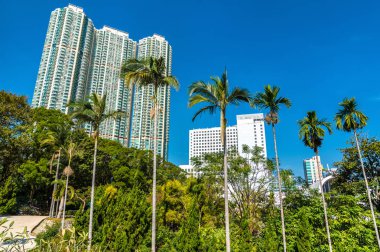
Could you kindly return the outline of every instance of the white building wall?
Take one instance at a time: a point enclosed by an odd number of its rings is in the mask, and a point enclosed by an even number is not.
[[[221,142],[221,138],[220,127],[214,127],[216,128],[211,128],[190,130],[189,135],[190,135],[189,150],[189,164],[192,165],[191,159],[195,157],[201,157],[207,153],[215,153],[223,151],[223,147]],[[227,150],[231,149],[233,147],[237,147],[238,143],[237,136],[237,126],[226,127],[227,141]]]
[[[150,114],[153,107],[153,102],[151,98],[154,93],[154,89],[153,85],[141,86],[137,85],[135,88],[133,108],[133,113],[131,139],[130,146],[136,148],[141,149],[154,150],[154,121]],[[160,111],[158,118],[157,143],[157,153],[167,161],[168,155],[169,129],[170,117],[170,97],[171,87],[159,87],[158,92],[158,100]],[[172,55],[172,49],[170,45],[163,36],[156,34],[139,40],[138,47],[138,51],[137,55],[138,59],[146,59],[150,57],[157,58],[164,58],[166,65],[166,75],[171,75]]]
[[[240,155],[243,155],[242,150],[242,145],[247,145],[251,148],[258,146],[263,148],[263,155],[267,158],[266,142],[265,137],[264,116],[261,112],[256,114],[237,115],[237,122],[238,144],[238,150]]]

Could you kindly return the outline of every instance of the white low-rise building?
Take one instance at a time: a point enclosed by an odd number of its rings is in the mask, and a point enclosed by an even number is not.
[[[247,145],[251,148],[255,146],[263,147],[263,154],[266,159],[267,155],[264,121],[264,116],[261,112],[256,114],[237,115],[237,125],[227,127],[226,131],[227,149],[229,150],[233,148],[237,149],[240,155],[243,155],[243,145]],[[180,168],[184,169],[190,176],[199,176],[198,172],[194,171],[192,159],[196,157],[201,158],[204,154],[222,152],[223,148],[221,141],[221,131],[220,127],[212,127],[214,128],[194,129],[189,131],[189,165],[180,165]]]

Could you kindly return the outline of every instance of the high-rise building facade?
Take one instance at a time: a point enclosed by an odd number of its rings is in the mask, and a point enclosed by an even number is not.
[[[264,119],[262,113],[255,114],[237,115],[237,125],[228,127],[226,129],[227,149],[236,148],[241,156],[243,153],[243,145],[247,145],[251,148],[255,146],[260,146],[263,150],[262,154],[267,157],[265,134]],[[210,153],[214,153],[223,151],[223,147],[221,143],[220,128],[220,127],[201,129],[190,130],[189,135],[189,164],[193,165],[192,158],[197,157],[202,157],[203,154]]]
[[[129,34],[106,26],[101,29],[96,31],[95,35],[92,61],[87,93],[96,93],[102,95],[106,95],[106,106],[107,112],[120,111],[124,113],[122,116],[116,119],[109,119],[102,123],[100,129],[100,133],[101,137],[118,141],[127,147],[129,141],[130,115],[132,103],[132,90],[125,86],[124,82],[120,77],[122,64],[129,59],[136,58],[136,42],[129,38]]]
[[[171,75],[172,59],[172,51],[171,47],[164,37],[156,34],[152,36],[141,39],[138,44],[130,38],[128,33],[105,26],[101,29],[96,29],[91,21],[84,13],[82,8],[70,4],[66,7],[54,10],[51,15],[39,69],[32,103],[32,107],[45,107],[51,109],[57,109],[65,113],[69,112],[67,105],[69,102],[82,100],[92,93],[103,95],[107,94],[106,111],[120,111],[125,113],[122,117],[116,119],[110,119],[100,125],[100,131],[101,137],[119,141],[124,145],[142,149],[148,149],[153,150],[153,132],[154,122],[150,115],[153,105],[152,101],[153,89],[152,85],[143,87],[136,86],[134,90],[125,86],[120,74],[122,64],[129,59],[137,58],[144,59],[150,57],[158,58],[163,57],[166,64],[166,75]],[[158,91],[159,109],[157,145],[159,154],[167,160],[169,135],[170,87],[161,87]],[[91,125],[85,125],[86,129],[91,133]]]
[[[255,114],[237,115],[237,126],[236,124],[238,135],[238,150],[240,155],[243,155],[243,145],[247,145],[251,148],[254,146],[258,146],[263,149],[262,153],[264,156],[264,158],[267,158],[267,151],[265,134],[264,119],[264,115],[261,113],[257,113]]]
[[[68,112],[67,104],[71,101],[83,99],[85,95],[85,89],[87,82],[91,60],[91,53],[94,36],[94,27],[92,21],[86,17],[82,8],[70,4],[68,7],[56,9],[52,12],[44,45],[33,98],[32,103],[32,107],[45,107],[51,109],[58,109],[64,113]]]
[[[309,185],[311,185],[316,182],[319,181],[320,176],[322,176],[322,166],[320,162],[320,157],[318,156],[313,156],[313,157],[309,159],[305,159],[303,162],[303,164],[305,179]],[[320,173],[318,173],[318,168],[317,170],[318,165],[317,164],[317,160],[319,161],[320,165]]]
[[[191,165],[193,164],[192,159],[196,157],[202,158],[203,155],[209,153],[215,153],[223,151],[223,147],[221,141],[221,131],[220,127],[213,127],[215,128],[196,129],[190,130],[189,135],[189,164]],[[236,126],[226,127],[227,150],[231,150],[231,148],[238,148],[238,134]]]
[[[132,126],[130,146],[135,148],[153,150],[154,148],[154,120],[151,116],[151,111],[153,107],[153,102],[152,98],[154,91],[153,85],[146,86],[136,86],[135,88],[133,108]],[[170,113],[170,87],[160,87],[158,90],[159,115],[158,116],[157,143],[157,153],[166,160],[168,156],[169,127]],[[141,39],[138,44],[138,59],[145,59],[150,57],[157,58],[164,58],[166,65],[166,75],[171,75],[172,55],[172,48],[162,35],[153,34],[155,35]]]

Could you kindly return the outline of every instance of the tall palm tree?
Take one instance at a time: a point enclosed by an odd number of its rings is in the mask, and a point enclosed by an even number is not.
[[[236,87],[230,91],[227,75],[227,71],[225,70],[221,77],[211,77],[213,84],[206,84],[205,82],[201,81],[194,82],[189,88],[189,108],[200,103],[206,103],[206,105],[198,110],[194,115],[192,119],[194,121],[196,117],[205,112],[208,112],[213,115],[218,109],[220,112],[221,142],[222,142],[224,157],[224,187],[225,209],[225,221],[226,243],[226,248],[227,252],[231,251],[230,250],[229,218],[228,200],[227,167],[227,156],[226,133],[226,126],[227,122],[226,117],[226,110],[229,105],[237,105],[242,102],[250,102],[251,98],[250,94],[247,90]]]
[[[357,135],[357,130],[362,128],[366,126],[368,118],[364,113],[358,110],[357,105],[355,98],[344,98],[344,100],[338,104],[342,107],[337,113],[335,117],[336,125],[337,129],[342,130],[346,132],[353,132],[354,134],[357,149],[365,182],[369,203],[373,221],[374,227],[379,248],[380,248],[380,239],[372,202],[367,178],[362,158],[361,151]]]
[[[54,196],[55,200],[59,202],[59,206],[56,218],[60,218],[63,216],[64,208],[65,194],[67,193],[66,190],[70,190],[70,197],[71,199],[74,195],[74,188],[71,186],[65,186],[65,180],[59,179],[55,181],[52,183],[57,185],[57,189],[55,192]],[[67,169],[65,167],[64,171],[64,175]]]
[[[65,191],[64,195],[63,210],[61,225],[61,230],[65,229],[64,228],[65,216],[66,212],[66,208],[68,185],[69,176],[73,175],[74,172],[73,171],[70,165],[66,167],[65,166],[63,173],[64,176],[66,176]],[[73,193],[72,195],[74,195]]]
[[[55,125],[51,127],[45,136],[41,141],[42,146],[52,146],[55,150],[51,159],[50,164],[50,169],[51,169],[53,162],[54,159],[57,159],[57,163],[56,167],[55,178],[54,180],[58,180],[59,171],[60,165],[60,160],[61,156],[62,148],[64,148],[66,140],[71,131],[71,127],[68,123],[63,125]],[[52,197],[50,209],[49,214],[50,218],[54,216],[55,208],[55,202],[54,197]],[[54,195],[57,189],[57,185],[55,182],[53,186],[53,191],[52,195]]]
[[[93,221],[94,199],[95,182],[97,150],[99,134],[99,130],[101,123],[108,119],[112,118],[115,119],[123,113],[116,111],[107,112],[106,107],[106,95],[102,96],[94,93],[88,97],[88,101],[84,101],[79,103],[73,103],[69,105],[74,109],[71,114],[71,117],[83,123],[89,123],[92,128],[92,135],[94,139],[94,155],[92,177],[91,197],[90,208],[89,232],[88,236],[89,240],[88,248],[89,252],[91,250],[92,236]]]
[[[159,99],[158,94],[159,88],[174,87],[177,91],[179,87],[179,83],[175,76],[170,76],[166,66],[165,59],[161,57],[157,59],[153,57],[141,60],[133,60],[129,61],[123,66],[121,76],[124,77],[125,83],[130,87],[135,84],[141,86],[153,86],[154,90],[152,98],[153,105],[153,109],[151,112],[152,117],[154,117],[154,128],[153,141],[154,145],[153,168],[152,211],[152,251],[156,251],[156,181],[157,159],[157,130],[159,111]]]
[[[264,92],[256,94],[251,104],[252,107],[257,107],[260,109],[266,109],[270,112],[266,115],[265,120],[268,124],[272,126],[272,130],[274,142],[274,146],[276,165],[278,184],[279,191],[280,209],[282,229],[283,245],[284,251],[286,252],[287,248],[284,216],[283,204],[282,189],[282,183],[280,173],[279,164],[279,160],[277,146],[276,133],[275,126],[279,121],[279,114],[280,106],[284,104],[287,108],[291,108],[291,101],[287,98],[283,97],[279,97],[280,88],[275,86],[271,87],[268,83],[268,85],[264,87]]]
[[[63,175],[66,176],[66,180],[65,191],[63,209],[63,215],[62,219],[61,228],[62,230],[64,227],[65,216],[66,208],[67,196],[68,184],[69,176],[73,175],[74,172],[71,166],[72,158],[77,155],[81,155],[84,153],[83,152],[76,143],[74,143],[71,139],[70,141],[67,148],[64,149],[68,158],[68,166],[64,168]]]
[[[323,186],[322,181],[323,177],[321,173],[319,153],[319,147],[321,147],[325,134],[325,128],[329,134],[332,134],[331,124],[324,119],[318,119],[317,115],[315,111],[308,111],[306,117],[299,121],[298,122],[300,128],[299,131],[299,137],[307,147],[310,147],[314,151],[316,158],[319,181],[322,198],[326,228],[330,252],[332,252],[332,247],[327,214],[327,206],[325,200]]]

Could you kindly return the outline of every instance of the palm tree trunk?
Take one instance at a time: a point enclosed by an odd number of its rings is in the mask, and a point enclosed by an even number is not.
[[[282,187],[282,183],[280,174],[279,163],[278,153],[277,148],[276,133],[274,124],[272,124],[272,129],[274,142],[275,158],[276,162],[276,166],[278,182],[279,193],[280,209],[281,218],[282,230],[283,244],[284,252],[288,251],[287,250],[286,237],[285,227],[284,214],[283,206]]]
[[[65,194],[64,197],[63,213],[63,214],[61,226],[62,231],[64,228],[65,214],[66,204],[67,198],[68,182],[68,177],[70,176],[66,176]]]
[[[55,204],[54,195],[57,189],[57,185],[58,184],[54,183],[52,197],[50,210],[49,215],[49,217],[53,217],[54,216],[55,208]],[[59,180],[58,179],[58,175],[59,171],[60,159],[61,149],[60,147],[58,154],[57,166],[56,168],[55,181]]]
[[[156,252],[156,247],[155,243],[156,239],[156,169],[157,163],[156,165],[157,159],[157,138],[156,140],[157,132],[158,111],[158,104],[156,99],[154,103],[155,108],[154,119],[154,137],[153,142],[154,146],[153,167],[153,179],[152,200],[152,252]]]
[[[130,97],[129,102],[129,109],[127,117],[127,123],[126,134],[127,142],[126,146],[130,147],[129,146],[130,140],[130,136],[131,120],[132,114],[133,96],[133,86],[131,85],[129,89],[129,93]]]
[[[373,206],[370,193],[368,182],[364,166],[362,158],[361,151],[358,140],[356,130],[354,130],[354,134],[356,143],[357,150],[359,155],[361,166],[366,187],[367,193],[368,198],[371,212],[372,217],[375,231],[378,244],[378,245],[380,249],[380,241],[378,229],[376,222],[376,218],[374,212]]]
[[[226,243],[226,252],[230,252],[230,240],[229,219],[229,206],[228,193],[228,189],[227,164],[228,166],[227,159],[227,153],[226,132],[226,125],[225,110],[222,110],[221,113],[221,119],[220,117],[221,123],[221,135],[223,148],[224,158],[224,162],[223,166],[224,172],[224,189],[225,209],[225,223]]]
[[[88,238],[89,240],[88,247],[88,251],[92,250],[91,249],[93,225],[93,220],[94,202],[94,198],[95,182],[96,164],[97,151],[98,139],[97,130],[95,133],[94,153],[93,169],[92,176],[91,198],[90,207],[90,211],[89,230]]]
[[[324,215],[326,227],[327,236],[329,245],[329,251],[332,252],[332,246],[329,228],[329,225],[327,213],[327,206],[324,195],[323,184],[322,182],[323,176],[321,172],[320,166],[318,149],[316,149],[315,153],[317,161],[317,172],[319,179],[320,188],[321,192],[322,202],[324,211]]]
[[[63,210],[64,201],[64,197],[62,196],[60,200],[58,214],[57,213],[57,218],[61,218],[61,217]]]

